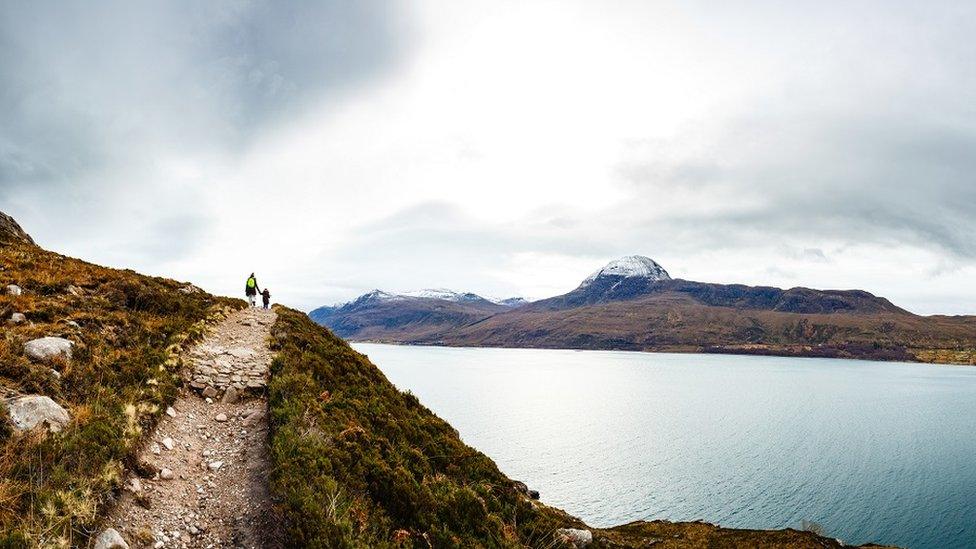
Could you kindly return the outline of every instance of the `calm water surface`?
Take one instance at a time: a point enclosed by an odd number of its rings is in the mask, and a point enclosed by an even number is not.
[[[850,543],[879,542],[918,548],[976,547],[976,368],[822,359],[583,351],[450,348],[356,344],[401,389],[413,391],[423,403],[456,427],[465,441],[493,458],[504,472],[540,491],[545,502],[562,508],[595,526],[608,526],[638,519],[706,520],[728,526],[758,528],[798,527],[802,519],[820,523],[828,534]]]

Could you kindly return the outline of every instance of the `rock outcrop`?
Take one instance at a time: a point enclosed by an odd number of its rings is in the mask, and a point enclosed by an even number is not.
[[[53,432],[59,432],[70,420],[70,416],[67,411],[49,397],[40,395],[27,395],[11,399],[6,402],[8,413],[13,424],[19,430],[30,430],[40,425],[46,425]]]
[[[28,233],[26,233],[14,219],[5,213],[0,212],[0,242],[5,241],[18,241],[34,245],[36,245]]]

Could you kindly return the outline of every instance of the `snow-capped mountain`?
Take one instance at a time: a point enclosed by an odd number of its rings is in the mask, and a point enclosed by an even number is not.
[[[529,301],[524,298],[520,297],[511,297],[513,298],[499,299],[492,299],[493,302],[501,305],[505,305],[511,307],[518,307],[529,303]]]
[[[458,303],[472,303],[485,302],[510,307],[514,307],[527,303],[526,299],[519,297],[513,297],[501,299],[485,297],[471,292],[458,292],[453,290],[441,288],[435,288],[399,293],[392,293],[377,289],[362,295],[350,301],[338,303],[330,308],[338,308],[357,303],[404,300],[409,299],[427,299],[440,300]]]
[[[665,269],[655,261],[647,257],[639,255],[630,255],[612,261],[602,268],[592,274],[583,281],[580,287],[587,287],[599,278],[604,277],[639,278],[655,281],[672,279]]]
[[[491,299],[469,292],[459,292],[447,289],[430,289],[401,293],[386,292],[376,289],[348,302],[319,308],[308,314],[313,320],[331,328],[338,334],[345,337],[352,335],[365,339],[383,337],[396,338],[398,333],[424,334],[429,336],[483,319],[495,314],[512,310],[526,303],[523,298]]]
[[[424,289],[417,291],[400,294],[400,296],[438,299],[455,302],[472,302],[482,300],[493,302],[495,301],[470,292],[459,292],[448,289],[440,288],[435,289]]]
[[[418,344],[647,350],[728,349],[732,352],[761,352],[825,356],[854,356],[904,360],[909,357],[899,348],[875,346],[872,339],[857,339],[861,335],[902,322],[907,334],[915,334],[914,316],[885,299],[862,291],[759,287],[696,282],[672,278],[662,266],[648,257],[633,255],[611,261],[568,293],[529,303],[519,299],[493,300],[476,295],[440,289],[397,294],[377,290],[339,307],[324,307],[309,314],[315,321],[350,339]]]

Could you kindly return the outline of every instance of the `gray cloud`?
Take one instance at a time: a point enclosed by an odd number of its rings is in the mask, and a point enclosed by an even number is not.
[[[504,294],[540,260],[551,263],[530,285],[540,291],[572,284],[611,256],[640,252],[658,258],[677,276],[753,282],[855,286],[910,299],[927,311],[960,296],[954,311],[971,311],[973,290],[958,288],[976,264],[976,89],[975,8],[971,2],[829,2],[814,4],[747,2],[730,5],[580,2],[578,20],[560,7],[386,2],[115,2],[0,3],[0,208],[14,215],[44,245],[98,261],[213,281],[212,289],[233,288],[206,260],[248,271],[264,258],[242,234],[253,229],[272,253],[282,299],[298,287],[304,296],[341,298],[373,286],[397,290],[439,285]],[[916,277],[941,278],[941,289],[874,274],[897,270],[896,259],[860,256],[887,252],[909,261]],[[651,32],[664,17],[673,28]]]
[[[704,149],[723,158],[721,164],[706,158],[633,162],[621,168],[624,180],[642,193],[657,196],[683,191],[710,203],[728,199],[728,207],[716,212],[668,211],[645,221],[646,231],[668,230],[691,246],[734,246],[762,236],[838,239],[844,241],[933,246],[957,257],[976,258],[976,155],[976,124],[967,127],[964,120],[949,125],[934,119],[918,119],[908,110],[883,117],[850,116],[841,118],[818,112],[756,118],[721,128]]]
[[[138,195],[155,201],[173,177],[157,168],[161,159],[210,155],[234,156],[264,132],[321,102],[339,98],[394,68],[406,52],[407,21],[397,7],[385,2],[238,2],[234,1],[145,3],[120,1],[102,2],[6,2],[0,5],[0,154],[0,202],[41,234],[65,239],[100,236],[98,231],[116,232],[104,220],[121,220],[118,210],[144,206]],[[166,208],[145,208],[143,220],[126,219],[130,235],[144,232],[154,240],[150,247],[169,259],[177,249],[189,249],[194,230],[174,230],[173,219],[195,220],[186,227],[202,227],[198,203],[169,204]],[[113,197],[127,195],[129,202],[120,204]],[[142,245],[130,250],[143,254]]]
[[[159,151],[172,154],[241,148],[266,125],[300,113],[310,102],[323,101],[389,69],[398,62],[402,49],[402,27],[396,8],[384,2],[275,3],[271,2],[183,2],[151,3],[116,1],[112,2],[4,3],[0,10],[0,105],[5,118],[0,130],[0,200],[18,188],[74,184],[85,175],[136,159],[151,160]]]

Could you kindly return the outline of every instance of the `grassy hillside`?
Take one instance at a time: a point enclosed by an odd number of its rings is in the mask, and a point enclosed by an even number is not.
[[[3,325],[0,341],[0,398],[26,394],[46,395],[66,409],[72,420],[61,433],[18,432],[10,422],[5,406],[0,406],[0,547],[66,546],[83,543],[102,506],[110,497],[142,433],[153,425],[164,406],[173,400],[179,384],[177,351],[204,332],[207,321],[220,315],[226,307],[240,307],[243,302],[215,297],[202,292],[182,293],[185,285],[169,280],[142,276],[132,272],[103,268],[43,250],[7,231],[0,231],[0,321]],[[62,336],[74,342],[73,356],[46,364],[32,362],[24,355],[24,342],[44,336]],[[23,288],[22,296],[9,295],[4,289],[12,283]],[[23,313],[28,321],[16,324],[8,321],[14,313]]]
[[[270,397],[273,459],[276,465],[271,488],[280,496],[288,525],[289,545],[315,547],[371,547],[426,546],[427,541],[435,547],[520,547],[526,541],[545,539],[556,527],[582,524],[558,511],[537,505],[521,495],[513,482],[501,474],[489,458],[464,444],[451,426],[431,413],[411,395],[399,392],[376,367],[332,333],[314,324],[303,313],[278,307],[279,319],[273,329],[274,347],[278,354],[273,364]]]
[[[279,318],[272,332],[276,358],[273,364],[270,397],[273,463],[272,490],[280,497],[289,546],[314,547],[534,547],[543,548],[570,547],[554,534],[556,528],[587,528],[581,521],[530,499],[484,455],[463,443],[454,429],[423,406],[412,394],[399,392],[373,364],[346,343],[299,312],[278,307]],[[706,523],[639,522],[594,532],[593,547],[718,548],[730,547],[819,548],[842,547],[837,541],[796,530],[769,531],[724,529]]]
[[[528,307],[495,316],[426,341],[411,341],[454,345],[712,352],[813,356],[976,364],[976,317],[925,317],[897,312],[809,314],[764,310],[746,310],[730,307],[701,305],[684,294],[664,293],[625,301],[617,301],[561,310],[547,310]]]

